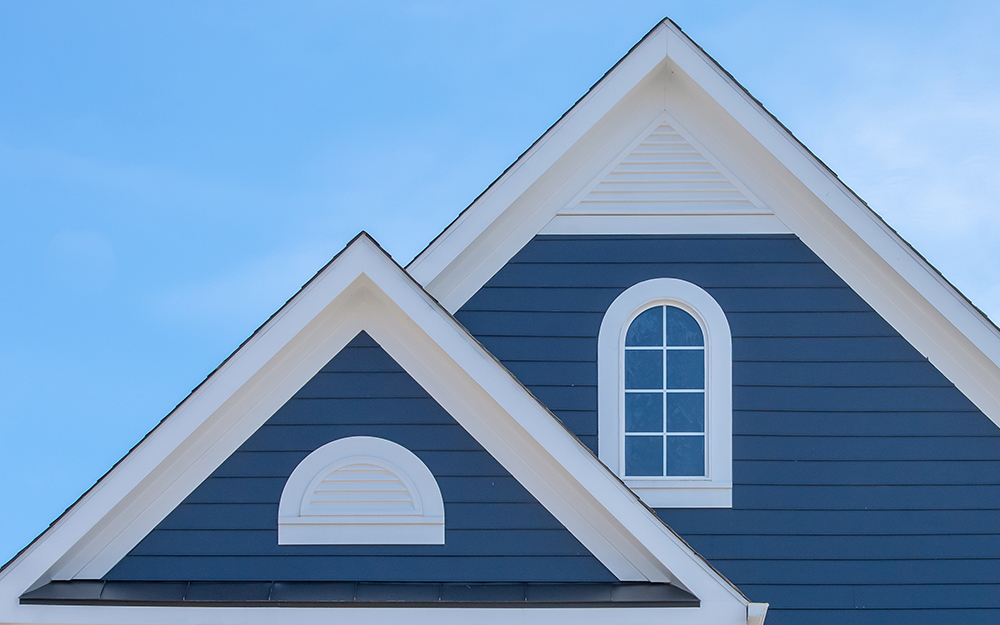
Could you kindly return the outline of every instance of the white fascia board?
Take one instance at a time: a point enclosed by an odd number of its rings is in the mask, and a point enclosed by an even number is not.
[[[668,58],[694,82],[779,163],[769,184],[784,186],[784,200],[772,196],[768,205],[788,227],[991,419],[1000,426],[1000,333],[994,325],[921,257],[712,60],[672,24],[666,30]]]
[[[619,579],[670,582],[692,591],[705,606],[748,605],[746,598],[671,531],[502,367],[469,333],[367,237],[360,237],[291,301],[99,483],[0,574],[0,622],[19,622],[7,610],[29,610],[39,606],[15,606],[20,593],[54,579],[99,579],[173,509],[363,328],[395,359]]]
[[[666,51],[665,24],[661,23],[653,30],[530,148],[423,251],[407,267],[407,271],[452,313],[465,301],[451,292],[461,289],[463,280],[449,275],[455,272],[466,275],[483,262],[481,254],[469,259],[469,251],[474,249],[479,241],[500,223],[506,210],[547,172],[573,146],[646,77],[655,71],[664,60]],[[544,225],[552,215],[548,215],[538,226]]]
[[[0,622],[22,624],[57,623],[67,625],[175,625],[179,623],[198,623],[202,625],[273,625],[277,623],[294,623],[298,625],[328,625],[332,622],[342,625],[398,625],[404,623],[415,625],[508,625],[515,621],[522,625],[646,625],[653,623],[669,623],[673,625],[744,625],[748,622],[746,608],[742,606],[706,606],[704,600],[699,608],[672,607],[660,608],[473,608],[370,608],[202,607],[94,607],[29,605],[10,610],[0,605]]]

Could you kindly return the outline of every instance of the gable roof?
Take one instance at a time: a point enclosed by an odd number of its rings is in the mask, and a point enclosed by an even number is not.
[[[617,227],[630,232],[694,233],[699,227],[683,216],[638,222],[620,211],[609,220],[566,219],[566,213],[583,190],[594,187],[624,157],[621,148],[641,138],[658,119],[678,120],[668,125],[701,142],[698,151],[729,168],[727,179],[756,200],[750,203],[774,215],[755,215],[725,216],[729,232],[793,232],[985,413],[995,423],[1000,424],[1000,331],[723,69],[669,19],[657,25],[442,232],[406,269],[450,311],[455,312],[536,233],[607,233]]]
[[[0,622],[48,622],[65,617],[59,606],[19,605],[18,597],[51,581],[99,579],[128,552],[310,378],[361,330],[366,331],[452,416],[621,581],[670,583],[690,591],[700,600],[699,615],[714,622],[745,622],[749,601],[664,524],[497,361],[475,339],[364,232],[329,263],[118,464],[33,543],[0,571]],[[92,607],[73,618],[75,622],[121,622],[127,616],[106,607]],[[206,622],[239,622],[249,607],[215,608],[197,614]],[[149,614],[146,623],[162,617]]]

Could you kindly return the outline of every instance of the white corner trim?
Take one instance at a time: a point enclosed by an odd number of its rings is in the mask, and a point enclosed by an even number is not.
[[[376,437],[354,436],[332,441],[313,451],[296,466],[283,487],[278,510],[278,545],[355,544],[445,544],[445,524],[443,500],[436,480],[431,472],[417,456],[397,443]]]
[[[690,591],[712,610],[746,609],[747,599],[667,527],[616,478],[462,327],[366,236],[360,236],[104,478],[0,574],[0,622],[25,622],[38,606],[16,606],[18,595],[53,579],[99,579],[170,512],[362,329],[367,332],[451,415],[620,580],[672,582]],[[75,614],[45,609],[45,614]]]
[[[764,625],[766,615],[769,605],[768,603],[750,603],[747,607],[747,625]]]
[[[625,483],[650,507],[732,507],[732,345],[731,332],[725,313],[711,295],[693,283],[673,278],[657,278],[636,284],[622,292],[610,305],[602,321],[598,339],[598,446],[600,459],[619,476],[624,476],[624,344],[626,331],[633,320],[644,311],[659,304],[675,306],[691,314],[698,322],[704,332],[706,361],[706,478],[626,478]]]

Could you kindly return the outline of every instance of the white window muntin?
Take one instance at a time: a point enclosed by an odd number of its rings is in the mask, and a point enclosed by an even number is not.
[[[694,479],[706,477],[708,448],[706,450],[707,408],[705,398],[707,375],[705,352],[706,329],[695,312],[684,309],[673,302],[654,302],[636,311],[624,325],[622,344],[623,353],[621,379],[623,396],[619,455],[620,461],[619,474],[632,479],[668,478],[673,479]],[[660,473],[656,475],[628,472],[627,453],[628,439],[635,437],[661,437]],[[661,406],[660,430],[638,431],[628,431],[628,394],[640,395],[647,394],[659,394]],[[671,475],[668,467],[671,460],[670,437],[702,437],[702,469],[696,473]],[[660,352],[660,388],[628,388],[628,352],[644,352]],[[674,430],[669,427],[669,395],[698,394],[702,396],[701,407],[702,427],[698,430]],[[700,363],[702,383],[697,387],[673,388],[668,378],[670,370],[669,352],[697,351],[703,355]],[[668,327],[669,307],[690,315],[701,331],[700,345],[675,345],[670,343]],[[659,345],[629,345],[627,336],[633,325],[642,315],[656,309],[660,310]]]

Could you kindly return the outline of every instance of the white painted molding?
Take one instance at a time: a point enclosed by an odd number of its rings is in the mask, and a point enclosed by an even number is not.
[[[555,215],[537,234],[568,235],[701,234],[790,234],[791,230],[774,215],[570,215]]]
[[[313,451],[296,466],[283,487],[278,510],[278,545],[357,544],[445,544],[444,506],[439,487],[432,473],[417,456],[397,443],[376,437],[356,436],[332,441]]]
[[[624,340],[629,326],[639,314],[655,306],[666,305],[675,306],[691,314],[698,322],[704,334],[706,361],[706,476],[702,478],[626,478],[625,483],[650,507],[732,507],[732,347],[731,332],[725,313],[711,295],[693,283],[673,278],[657,278],[636,284],[622,292],[610,305],[602,321],[598,339],[598,447],[600,460],[619,476],[624,476]]]
[[[18,607],[16,621],[3,620],[12,612],[0,606],[0,623],[79,625],[176,625],[180,623],[206,625],[274,625],[278,623],[293,623],[297,625],[329,625],[332,621],[339,625],[398,625],[403,622],[414,625],[510,625],[513,618],[520,625],[648,625],[652,623],[668,623],[672,625],[745,625],[747,621],[746,607],[723,605],[707,606],[703,599],[701,607],[644,608],[638,607],[614,608],[374,608],[321,607],[315,608],[267,607],[156,607],[130,606],[97,607],[32,605]]]
[[[764,625],[766,615],[769,605],[768,603],[750,603],[747,607],[747,625]]]

